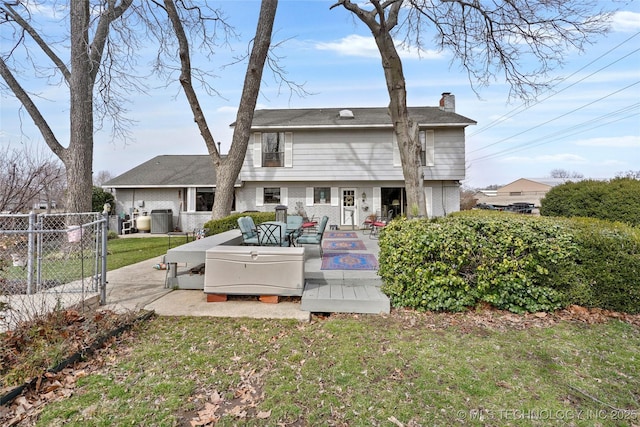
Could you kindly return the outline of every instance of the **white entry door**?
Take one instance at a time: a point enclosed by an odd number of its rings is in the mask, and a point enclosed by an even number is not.
[[[357,215],[356,202],[356,188],[342,188],[341,207],[341,225],[349,226],[353,224],[353,225],[357,226],[359,224]]]

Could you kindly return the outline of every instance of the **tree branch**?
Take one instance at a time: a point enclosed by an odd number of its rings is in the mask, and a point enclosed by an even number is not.
[[[105,44],[108,38],[109,30],[111,23],[122,16],[127,9],[131,6],[133,0],[122,0],[119,6],[115,6],[115,0],[109,0],[107,8],[101,15],[97,26],[93,41],[90,46],[90,59],[94,66],[91,73],[91,82],[95,81],[96,76],[99,70],[99,66],[102,60]]]
[[[47,144],[58,157],[61,157],[65,149],[58,141],[53,132],[33,101],[15,78],[7,66],[2,57],[0,57],[0,74],[7,84],[29,113],[31,117],[43,136]]]
[[[13,9],[12,5],[5,2],[4,5],[0,10],[4,11],[6,15],[12,19],[31,36],[38,46],[40,47],[47,57],[49,57],[54,64],[62,74],[67,82],[68,83],[71,75],[69,70],[66,65],[53,51],[34,28]]]
[[[193,87],[191,75],[191,64],[188,39],[173,0],[164,0],[164,6],[177,38],[179,46],[179,56],[181,64],[181,73],[179,79],[191,108],[196,123],[204,140],[210,154],[213,158],[214,162],[220,162],[220,155],[216,146],[215,140],[210,130],[200,104],[196,93]]]

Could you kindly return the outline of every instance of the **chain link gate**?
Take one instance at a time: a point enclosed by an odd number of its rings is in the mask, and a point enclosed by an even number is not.
[[[30,320],[39,315],[78,304],[83,307],[88,298],[99,297],[101,305],[106,303],[106,268],[107,218],[98,213],[31,214],[0,215],[0,330],[6,329],[20,321]]]

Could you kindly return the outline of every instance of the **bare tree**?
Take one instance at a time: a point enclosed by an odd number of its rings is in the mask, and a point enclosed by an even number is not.
[[[635,170],[637,171],[631,170],[627,170],[629,171],[624,171],[616,173],[615,177],[618,178],[626,178],[640,180],[640,170]]]
[[[96,173],[93,179],[93,185],[96,186],[100,186],[113,178],[113,176],[110,171],[104,170],[103,170]]]
[[[277,7],[277,0],[263,0],[258,20],[256,32],[247,67],[241,99],[236,118],[232,142],[227,156],[223,158],[218,151],[215,140],[202,110],[193,84],[191,63],[188,39],[183,26],[184,18],[181,18],[173,0],[164,0],[164,5],[177,38],[179,46],[179,55],[181,63],[181,73],[179,79],[193,113],[195,121],[204,140],[213,163],[216,179],[216,193],[212,213],[212,218],[222,218],[230,213],[233,201],[234,185],[243,163],[246,153],[250,136],[250,131],[265,64],[269,51],[274,20]]]
[[[70,0],[68,9],[69,23],[69,56],[66,60],[59,56],[52,37],[47,41],[31,22],[32,10],[40,6],[35,2],[24,1],[0,2],[0,26],[13,28],[12,45],[6,44],[6,50],[0,57],[0,73],[10,91],[20,102],[39,130],[49,148],[64,163],[67,180],[67,199],[64,208],[70,212],[85,212],[91,209],[94,120],[94,89],[102,67],[110,31],[114,22],[118,20],[132,4],[133,0],[102,0],[92,7],[88,0]],[[69,143],[65,148],[34,101],[34,96],[28,92],[16,78],[18,65],[13,70],[8,62],[20,47],[24,48],[26,57],[33,62],[32,55],[27,46],[27,39],[32,40],[38,48],[51,62],[54,71],[47,75],[48,79],[58,72],[69,91]],[[109,110],[110,100],[114,95],[109,77],[104,77],[100,83],[105,102],[103,106]],[[34,63],[32,67],[35,75],[45,69],[43,65]],[[111,43],[106,57],[110,59],[117,47]],[[115,69],[109,60],[107,74]],[[120,111],[116,108],[111,114],[118,115]]]
[[[608,15],[595,10],[596,0],[532,0],[516,2],[497,0],[474,1],[466,0],[370,0],[371,10],[347,0],[340,0],[330,8],[342,6],[353,14],[370,29],[380,53],[390,101],[389,109],[400,152],[409,206],[417,206],[420,215],[426,215],[426,209],[417,124],[408,116],[406,85],[402,64],[394,39],[395,34],[403,42],[423,50],[430,45],[452,52],[455,59],[467,70],[472,87],[485,86],[500,73],[512,89],[512,95],[527,99],[549,84],[545,79],[550,71],[561,62],[565,48],[582,49],[592,36],[606,31]],[[537,60],[538,69],[524,71],[521,60],[528,55]],[[423,38],[435,32],[435,41],[429,44]]]
[[[570,179],[570,178],[581,179],[585,177],[582,173],[574,171],[570,171],[563,169],[555,169],[551,170],[550,175],[553,178],[557,178]]]
[[[62,165],[54,159],[41,153],[36,152],[24,145],[21,150],[7,146],[0,155],[3,159],[3,166],[0,170],[0,211],[19,212],[27,212],[32,209],[34,204],[44,204],[48,212],[55,206],[63,194],[64,184],[64,174]]]

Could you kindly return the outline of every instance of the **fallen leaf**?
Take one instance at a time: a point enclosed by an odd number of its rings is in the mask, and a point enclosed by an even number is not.
[[[260,419],[264,419],[269,418],[271,414],[271,410],[267,411],[259,411],[256,416],[256,418]]]

